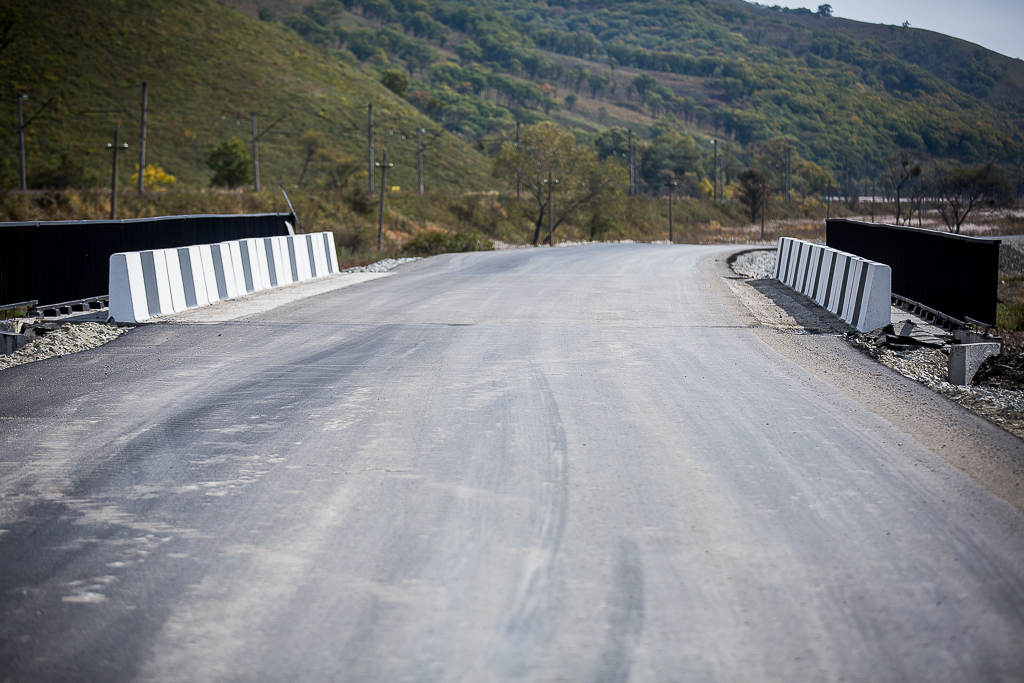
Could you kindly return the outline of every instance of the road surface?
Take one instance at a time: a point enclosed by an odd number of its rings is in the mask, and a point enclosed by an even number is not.
[[[1024,679],[1024,519],[1017,509],[953,466],[940,430],[915,434],[909,421],[856,396],[854,376],[827,381],[773,346],[749,318],[720,278],[727,247],[607,245],[448,255],[403,266],[394,275],[217,325],[147,325],[89,352],[12,368],[0,374],[0,681],[352,681],[1018,681]],[[1019,441],[851,351],[836,337],[804,337],[902,391],[899,406],[934,400],[953,434],[970,432],[1012,451]]]

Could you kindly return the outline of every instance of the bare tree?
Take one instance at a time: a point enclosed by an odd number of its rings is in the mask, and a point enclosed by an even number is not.
[[[911,153],[906,150],[901,150],[887,159],[887,170],[888,180],[892,187],[896,214],[895,222],[898,226],[901,222],[902,210],[901,199],[907,188],[908,184],[921,175],[923,170],[919,163],[913,161]]]
[[[970,213],[981,206],[997,207],[1005,205],[1012,201],[1012,191],[1008,183],[992,160],[976,167],[951,167],[936,163],[934,186],[936,195],[939,201],[939,212],[949,231],[959,234],[962,226]]]

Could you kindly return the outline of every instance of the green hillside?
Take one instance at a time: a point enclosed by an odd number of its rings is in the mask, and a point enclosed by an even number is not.
[[[14,95],[23,90],[26,119],[45,102],[53,101],[26,130],[30,186],[105,186],[109,184],[110,154],[104,146],[112,140],[115,125],[121,123],[121,139],[131,145],[121,156],[121,183],[128,184],[137,163],[141,80],[149,86],[148,162],[177,177],[176,187],[207,187],[212,174],[205,164],[212,147],[234,136],[250,145],[252,111],[257,111],[260,129],[282,120],[259,141],[262,184],[276,188],[273,179],[280,177],[287,186],[328,187],[365,182],[366,104],[374,103],[378,157],[386,145],[394,165],[387,184],[412,189],[416,181],[415,132],[426,127],[425,177],[429,189],[471,190],[489,187],[489,160],[463,138],[446,133],[436,136],[442,129],[346,59],[347,53],[325,50],[301,40],[290,29],[275,23],[261,22],[214,0],[50,2],[9,0],[4,4],[16,12],[15,38],[0,55],[2,109],[0,114],[8,123],[0,127],[0,187],[17,188],[18,177]]]
[[[234,0],[242,9],[291,26],[299,34],[330,49],[347,48],[357,60],[381,69],[391,63],[413,74],[410,100],[442,126],[468,136],[508,138],[510,121],[550,118],[590,135],[613,125],[630,125],[649,139],[670,130],[696,135],[698,144],[718,135],[738,144],[737,157],[760,153],[749,147],[784,138],[802,156],[824,167],[866,178],[879,172],[885,158],[901,147],[922,156],[968,163],[991,158],[1020,164],[1024,107],[1024,64],[956,39],[911,28],[868,25],[798,10],[707,0],[639,0],[635,2],[496,0],[449,2],[438,0],[333,0],[311,4],[302,0]],[[700,175],[708,173],[706,147],[701,147],[704,159],[693,169]]]
[[[15,92],[27,91],[26,116],[53,99],[28,130],[30,185],[96,187],[108,184],[109,153],[105,148],[118,121],[129,144],[121,179],[128,184],[136,158],[139,81],[150,85],[149,161],[177,177],[177,187],[206,188],[212,176],[205,163],[213,147],[235,136],[249,145],[250,112],[256,109],[261,130],[280,120],[259,142],[263,186],[279,176],[290,187],[341,189],[365,184],[365,106],[375,103],[378,150],[387,145],[395,165],[388,184],[411,189],[415,182],[414,130],[425,128],[427,188],[459,192],[502,188],[490,175],[490,156],[514,136],[515,124],[552,120],[574,130],[581,141],[596,144],[602,157],[625,153],[627,127],[636,133],[641,192],[655,192],[667,172],[685,180],[683,194],[702,196],[712,171],[712,139],[717,139],[727,184],[747,165],[764,169],[777,189],[786,152],[790,149],[798,193],[821,192],[836,181],[880,182],[885,159],[902,148],[918,159],[974,163],[993,159],[1020,172],[1024,157],[1024,64],[955,39],[916,29],[862,24],[801,10],[713,0],[637,0],[623,3],[565,0],[228,0],[233,6],[207,0],[71,3],[8,1],[18,16],[13,42],[1,53],[3,114],[13,124]],[[16,140],[10,124],[0,129],[0,186],[17,186]]]

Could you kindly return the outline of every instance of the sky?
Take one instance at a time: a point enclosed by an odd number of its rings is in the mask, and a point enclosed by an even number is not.
[[[883,0],[818,0],[812,4],[800,5],[815,10],[820,3],[832,4],[834,16],[877,24],[901,25],[906,20],[914,27],[936,31],[972,42],[1010,57],[1024,59],[1024,0]],[[775,4],[765,0],[761,0],[761,4]]]

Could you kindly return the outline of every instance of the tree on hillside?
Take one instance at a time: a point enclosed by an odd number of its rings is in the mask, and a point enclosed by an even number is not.
[[[640,173],[645,182],[651,187],[660,187],[664,184],[663,176],[669,174],[674,178],[682,178],[688,172],[697,172],[701,161],[701,150],[692,137],[681,135],[673,129],[654,138],[643,152],[640,163]]]
[[[222,186],[231,189],[244,185],[252,181],[252,162],[245,145],[240,139],[233,137],[214,148],[208,157],[207,164],[214,174],[210,184],[214,186]]]
[[[746,168],[737,175],[738,189],[738,199],[749,210],[752,224],[756,221],[765,199],[763,189],[765,177],[761,171],[753,168]]]
[[[483,57],[483,53],[479,46],[470,40],[466,40],[453,48],[460,59],[462,65],[465,66],[476,61],[481,61]]]
[[[590,212],[592,220],[601,214],[613,212],[622,200],[628,182],[625,170],[620,163],[607,160],[601,163],[591,146],[577,144],[572,133],[550,122],[544,122],[524,129],[520,147],[508,142],[494,160],[493,175],[514,187],[521,178],[523,191],[529,199],[524,202],[524,207],[535,227],[533,245],[538,243],[542,229],[547,223],[551,212],[555,229],[575,216]],[[559,182],[552,189],[553,207],[548,204],[548,176]]]
[[[1012,199],[1012,188],[992,161],[975,167],[949,166],[936,163],[933,184],[934,193],[939,200],[938,210],[948,230],[959,234],[962,225],[970,213],[981,206],[993,207],[1008,204]]]
[[[380,83],[400,97],[404,98],[407,93],[410,81],[408,76],[402,71],[395,69],[388,69],[380,77]]]
[[[632,84],[638,95],[639,99],[643,102],[645,94],[655,86],[657,85],[657,80],[649,74],[642,74],[632,79]]]
[[[623,159],[627,156],[629,147],[628,140],[629,138],[627,129],[619,127],[612,127],[607,129],[595,138],[594,145],[598,155],[598,159],[602,161],[610,157]]]
[[[611,77],[607,74],[600,72],[590,72],[587,78],[587,82],[592,94],[592,97],[596,99],[599,93],[603,92],[611,82]]]

